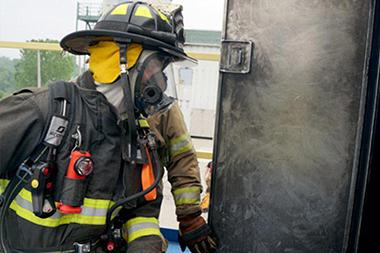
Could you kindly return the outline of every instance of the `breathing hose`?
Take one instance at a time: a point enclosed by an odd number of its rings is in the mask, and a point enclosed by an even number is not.
[[[134,102],[132,98],[133,93],[129,79],[128,70],[127,53],[128,41],[118,40],[120,54],[121,80],[125,85],[126,91],[126,97],[128,121],[128,133],[130,144],[130,160],[131,164],[135,164],[136,160],[137,152],[137,128],[135,118],[135,113]],[[118,201],[107,211],[106,220],[106,231],[109,238],[112,233],[111,228],[112,223],[111,222],[112,216],[116,209],[122,206],[131,201],[143,196],[148,193],[155,189],[161,180],[163,176],[163,171],[160,165],[155,143],[154,136],[148,135],[148,146],[151,152],[152,156],[152,163],[153,169],[156,173],[156,177],[153,183],[149,187],[142,191],[132,195],[124,199]]]
[[[5,192],[4,197],[5,201],[1,207],[0,218],[0,240],[1,242],[0,249],[2,253],[12,253],[8,248],[5,241],[5,234],[4,236],[5,230],[5,216],[8,209],[11,203],[24,186],[25,179],[26,179],[28,175],[26,172],[17,182],[13,183],[14,184],[15,184],[13,188],[12,182],[12,181],[8,184],[10,184],[7,188],[8,191]]]
[[[159,161],[159,160],[156,148],[151,148],[152,158],[152,164],[153,168],[156,173],[156,177],[154,181],[149,187],[142,191],[132,195],[124,199],[118,201],[108,210],[106,218],[106,226],[107,230],[108,234],[111,230],[111,221],[112,215],[117,208],[124,205],[129,202],[140,197],[141,197],[150,192],[155,188],[157,187],[163,176],[163,171]]]

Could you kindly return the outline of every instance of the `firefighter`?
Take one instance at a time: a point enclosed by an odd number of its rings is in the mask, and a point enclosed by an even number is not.
[[[0,116],[1,123],[0,134],[2,141],[0,146],[1,160],[2,196],[0,240],[3,252],[90,252],[117,251],[157,253],[166,251],[166,243],[159,230],[158,217],[162,200],[162,189],[159,183],[162,165],[166,167],[176,205],[176,211],[180,233],[179,240],[183,251],[187,246],[193,252],[214,252],[217,241],[201,215],[199,204],[201,189],[197,160],[177,102],[165,93],[170,81],[164,71],[175,61],[194,61],[183,52],[183,23],[180,5],[154,5],[142,2],[126,2],[118,5],[102,16],[93,30],[75,32],[64,37],[61,42],[63,49],[78,55],[89,54],[89,71],[80,76],[74,84],[62,82],[51,85],[48,90],[23,90],[0,102]]]

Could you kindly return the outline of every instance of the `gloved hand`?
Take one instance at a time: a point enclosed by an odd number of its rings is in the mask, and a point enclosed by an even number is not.
[[[179,230],[180,231],[179,238],[179,243],[181,247],[182,251],[185,251],[186,247],[188,247],[192,253],[208,253],[215,252],[217,245],[217,241],[216,237],[212,232],[210,228],[201,215],[197,215],[195,216],[191,216],[180,219]]]

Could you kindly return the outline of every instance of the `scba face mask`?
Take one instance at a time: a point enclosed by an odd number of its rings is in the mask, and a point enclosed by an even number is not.
[[[126,55],[129,81],[131,88],[133,103],[138,112],[146,116],[150,115],[168,108],[176,98],[176,93],[172,62],[172,57],[165,55],[157,51],[143,50],[141,44],[130,44],[127,48]],[[89,68],[92,73],[95,83],[102,86],[105,85],[110,87],[98,88],[109,91],[106,95],[110,102],[116,99],[118,103],[112,103],[117,106],[122,99],[122,95],[117,99],[115,98],[119,93],[112,95],[115,97],[108,97],[108,93],[112,93],[112,86],[117,86],[122,89],[123,84],[120,83],[120,66],[119,47],[114,41],[102,41],[97,44],[89,48],[90,53]]]
[[[141,55],[135,67],[131,72],[131,83],[134,84],[134,102],[137,109],[145,116],[152,115],[158,112],[161,112],[169,108],[172,103],[176,100],[176,96],[173,71],[172,58],[162,54],[156,51],[144,50]]]

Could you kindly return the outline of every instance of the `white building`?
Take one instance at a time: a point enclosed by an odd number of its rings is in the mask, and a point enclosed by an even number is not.
[[[197,66],[189,68],[177,66],[176,72],[178,76],[177,83],[178,98],[187,124],[190,130],[192,136],[206,137],[213,138],[215,117],[216,101],[218,83],[219,65],[219,61],[203,60],[199,60]],[[185,30],[186,42],[185,51],[193,53],[216,54],[220,54],[220,32],[216,31],[192,30]]]

